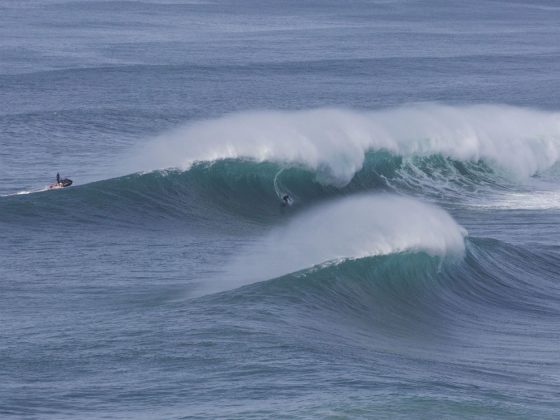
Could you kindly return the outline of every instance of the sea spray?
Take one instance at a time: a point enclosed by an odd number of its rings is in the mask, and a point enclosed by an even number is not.
[[[419,104],[378,111],[357,111],[345,109],[318,109],[298,111],[260,111],[236,113],[217,119],[195,122],[162,135],[144,147],[131,157],[130,170],[149,170],[174,167],[188,170],[195,162],[210,162],[231,158],[243,158],[259,162],[268,161],[303,166],[316,172],[318,181],[337,186],[345,186],[363,166],[366,152],[383,150],[402,157],[439,155],[456,160],[476,162],[482,160],[519,178],[524,178],[549,168],[558,161],[560,154],[560,114],[501,105],[450,106],[433,104]]]
[[[448,213],[438,207],[407,197],[385,194],[354,196],[317,206],[291,220],[287,225],[277,228],[265,238],[246,250],[226,268],[219,280],[209,283],[202,288],[203,293],[220,291],[259,281],[273,278],[318,265],[335,263],[346,260],[411,251],[422,251],[434,256],[463,255],[466,230],[456,223]]]

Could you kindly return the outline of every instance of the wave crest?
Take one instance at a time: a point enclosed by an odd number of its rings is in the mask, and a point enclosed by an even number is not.
[[[208,285],[207,291],[213,292],[232,288],[258,281],[269,279],[319,265],[336,263],[347,260],[412,251],[421,251],[433,256],[464,255],[464,237],[467,231],[456,223],[448,213],[438,207],[410,198],[386,194],[354,196],[315,207],[304,213],[297,216],[286,225],[271,232],[268,237],[243,253],[226,271],[226,279],[215,284]]]
[[[219,160],[244,158],[254,160],[301,165],[316,172],[318,180],[325,184],[345,187],[363,166],[367,152],[383,150],[404,157],[439,155],[460,161],[483,161],[523,178],[548,169],[557,162],[560,156],[560,114],[500,105],[453,106],[422,104],[386,110],[365,112],[342,109],[321,109],[297,111],[266,111],[237,113],[217,119],[197,122],[166,133],[144,147],[134,159],[133,170],[149,170],[174,167],[188,170],[195,162],[211,162]]]

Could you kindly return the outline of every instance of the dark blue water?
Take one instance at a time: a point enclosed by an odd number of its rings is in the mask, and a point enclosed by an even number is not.
[[[554,1],[195,1],[8,1],[0,3],[0,416],[4,418],[412,418],[557,418],[559,413],[560,359],[560,226],[560,6]],[[75,182],[69,189],[47,190],[57,172]],[[283,206],[281,198],[287,194],[291,205]]]

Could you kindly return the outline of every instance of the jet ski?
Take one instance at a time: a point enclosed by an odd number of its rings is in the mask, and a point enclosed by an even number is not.
[[[57,175],[57,182],[50,184],[48,188],[51,189],[57,189],[64,188],[68,187],[72,185],[73,181],[67,178],[61,179],[58,173]]]

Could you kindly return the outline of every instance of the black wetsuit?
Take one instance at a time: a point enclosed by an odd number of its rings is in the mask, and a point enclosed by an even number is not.
[[[56,180],[57,180],[57,184],[60,184],[60,177],[59,173],[57,173]]]

